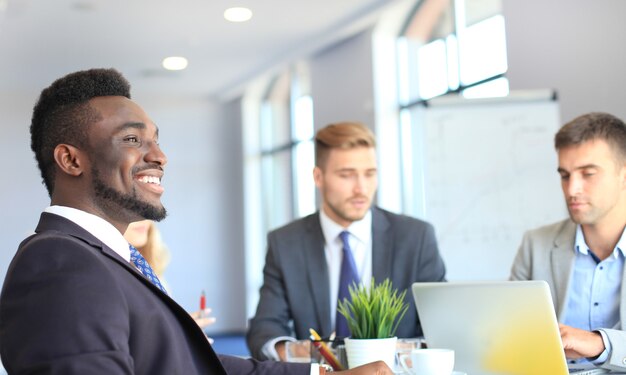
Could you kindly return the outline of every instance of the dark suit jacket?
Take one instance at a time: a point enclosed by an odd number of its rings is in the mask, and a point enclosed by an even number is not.
[[[309,337],[309,328],[314,328],[323,336],[328,336],[334,329],[331,325],[331,319],[328,270],[324,252],[325,243],[318,212],[293,222],[268,234],[268,247],[264,272],[264,280],[255,317],[251,319],[247,337],[247,343],[253,357],[263,359],[262,346],[271,339],[281,336],[293,336],[302,339]],[[398,290],[408,290],[405,298],[409,308],[396,333],[398,337],[413,337],[422,335],[410,287],[413,282],[428,281],[445,281],[445,267],[438,250],[433,227],[426,222],[405,216],[394,214],[376,207],[372,207],[372,229],[373,275],[378,283],[389,277]]]
[[[43,213],[35,234],[22,243],[9,267],[0,297],[0,352],[4,366],[10,374],[207,374],[290,373],[309,374],[309,365],[288,369],[269,362],[265,363],[224,356],[220,358],[215,354],[203,333],[185,310],[146,279],[132,266],[94,236],[69,220],[53,214]]]

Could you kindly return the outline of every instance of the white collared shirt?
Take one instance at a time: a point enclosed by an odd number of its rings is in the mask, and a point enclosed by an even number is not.
[[[129,243],[115,227],[107,221],[95,215],[74,208],[63,206],[56,205],[45,208],[44,212],[61,216],[75,223],[93,235],[113,250],[124,259],[130,263],[130,254]]]
[[[343,242],[339,236],[341,232],[345,230],[350,233],[349,240],[350,247],[352,251],[357,271],[364,286],[369,287],[371,283],[372,271],[372,219],[371,210],[367,212],[363,219],[359,221],[352,222],[348,228],[344,228],[328,217],[321,208],[319,217],[322,230],[325,240],[325,255],[329,273],[330,299],[330,308],[331,326],[334,327],[335,323],[340,274],[343,257]]]

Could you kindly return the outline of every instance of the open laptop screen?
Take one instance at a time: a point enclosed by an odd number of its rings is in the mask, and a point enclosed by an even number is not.
[[[567,364],[562,347],[558,326],[548,286],[544,281],[499,281],[488,282],[414,283],[412,289],[418,313],[428,346],[435,348],[451,348],[455,350],[455,369],[470,374],[553,375],[568,374]]]

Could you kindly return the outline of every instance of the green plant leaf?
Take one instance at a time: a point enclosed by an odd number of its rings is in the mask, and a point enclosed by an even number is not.
[[[346,299],[342,301],[338,301],[338,310],[346,319],[352,338],[359,339],[386,338],[394,336],[400,322],[407,311],[409,306],[404,300],[406,295],[406,289],[401,293],[394,289],[390,279],[385,279],[381,284],[376,284],[373,277],[370,288],[366,288],[362,283],[358,285],[352,284],[349,288],[350,300]]]

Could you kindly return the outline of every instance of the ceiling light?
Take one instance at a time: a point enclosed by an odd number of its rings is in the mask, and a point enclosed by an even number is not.
[[[186,58],[177,56],[170,56],[172,57],[168,57],[163,60],[162,65],[165,69],[170,70],[182,70],[186,68],[188,64],[188,60]]]
[[[252,17],[252,12],[250,9],[243,7],[232,7],[234,8],[229,8],[224,11],[224,18],[231,22],[244,22],[250,20]]]

